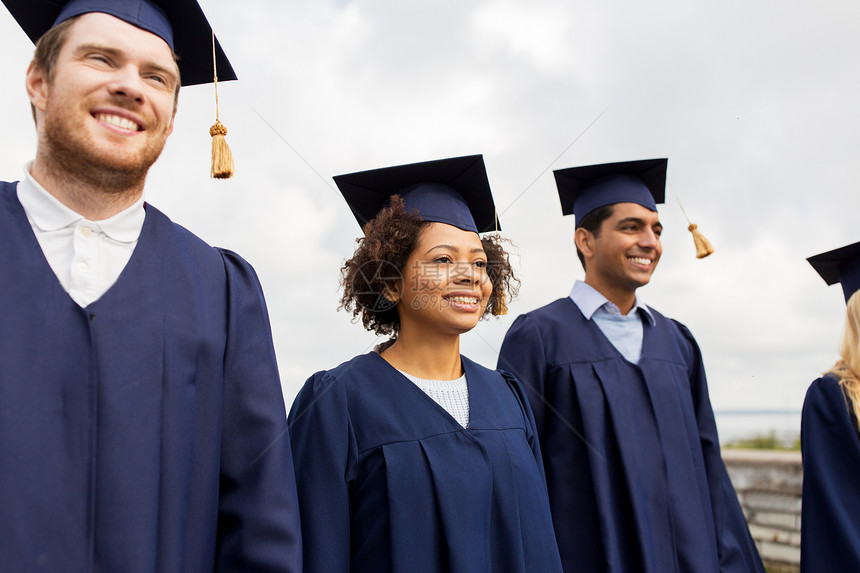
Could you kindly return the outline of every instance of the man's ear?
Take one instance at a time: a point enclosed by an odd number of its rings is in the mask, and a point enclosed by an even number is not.
[[[45,72],[41,67],[36,66],[35,62],[31,62],[26,73],[25,86],[32,106],[37,110],[44,111],[46,107],[46,103],[50,86]]]
[[[169,128],[168,135],[171,135],[174,129],[174,124],[177,112],[178,112],[178,93],[174,100],[174,106]]]
[[[582,227],[580,227],[575,230],[574,238],[576,247],[583,255],[587,259],[593,256],[594,252],[594,234]]]

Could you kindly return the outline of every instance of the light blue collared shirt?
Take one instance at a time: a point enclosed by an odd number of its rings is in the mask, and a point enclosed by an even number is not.
[[[579,309],[587,320],[594,320],[594,322],[616,349],[631,363],[638,364],[641,357],[644,330],[641,317],[644,316],[653,327],[656,322],[650,309],[640,301],[636,294],[634,304],[628,315],[623,315],[618,307],[591,286],[581,281],[576,281],[569,296]]]

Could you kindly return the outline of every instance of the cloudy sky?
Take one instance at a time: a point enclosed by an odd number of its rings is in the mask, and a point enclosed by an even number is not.
[[[287,404],[309,375],[367,351],[378,341],[337,308],[339,268],[361,231],[330,180],[333,175],[384,166],[477,153],[484,155],[505,235],[513,240],[522,288],[507,317],[485,321],[463,338],[463,353],[493,367],[501,341],[515,316],[566,295],[582,274],[572,242],[574,220],[561,216],[551,170],[570,166],[668,156],[670,188],[660,214],[665,227],[663,257],[651,284],[639,291],[648,304],[690,326],[704,352],[714,409],[800,409],[807,384],[833,363],[844,317],[841,289],[824,285],[804,258],[860,239],[860,114],[860,4],[846,0],[774,2],[727,0],[721,2],[521,0],[350,1],[342,0],[201,0],[203,6],[240,79],[220,86],[221,116],[238,166],[231,181],[209,180],[209,128],[215,117],[211,86],[183,89],[175,132],[149,178],[146,199],[210,243],[237,250],[256,267],[267,295]],[[34,152],[35,138],[23,81],[33,47],[4,9],[0,13],[0,71],[5,86],[0,95],[0,178],[16,181]],[[718,252],[698,261],[673,189]]]

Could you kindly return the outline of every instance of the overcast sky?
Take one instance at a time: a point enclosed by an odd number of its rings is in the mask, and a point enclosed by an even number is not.
[[[202,0],[202,5],[240,79],[220,85],[221,115],[236,162],[236,177],[227,181],[209,180],[209,128],[215,116],[211,85],[182,90],[175,132],[147,180],[147,200],[210,243],[234,249],[255,265],[267,296],[287,405],[309,375],[367,351],[378,341],[337,308],[339,268],[361,231],[330,179],[335,174],[480,152],[484,156],[505,236],[513,240],[522,289],[508,316],[483,322],[463,339],[463,353],[492,368],[504,333],[517,315],[564,296],[583,274],[573,248],[573,217],[562,218],[551,170],[580,165],[668,156],[667,203],[659,210],[665,227],[663,257],[650,284],[639,292],[646,303],[690,326],[703,350],[714,409],[800,409],[807,384],[833,364],[844,319],[844,304],[840,287],[826,287],[804,258],[860,239],[860,114],[860,4],[853,1],[668,1],[474,0],[470,1]],[[23,80],[33,46],[4,9],[0,11],[0,115],[0,179],[17,180],[34,153],[35,137]],[[690,217],[717,248],[714,256],[698,261],[674,189]]]

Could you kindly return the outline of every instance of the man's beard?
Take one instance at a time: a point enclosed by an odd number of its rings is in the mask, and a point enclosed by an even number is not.
[[[45,123],[43,133],[39,146],[47,153],[39,154],[44,158],[56,175],[107,193],[122,193],[129,189],[142,187],[148,170],[158,158],[165,144],[167,136],[166,131],[162,136],[149,140],[145,146],[132,156],[126,152],[114,155],[105,149],[96,149],[88,132],[84,128],[79,129],[68,120],[71,114],[64,113],[62,106],[52,112],[44,114],[42,118]]]

